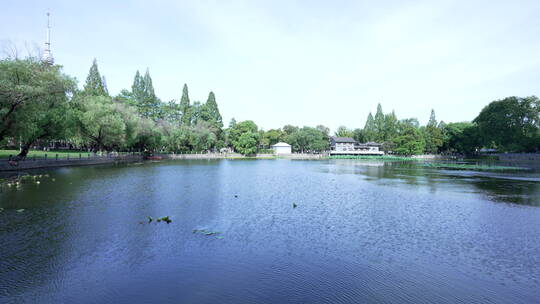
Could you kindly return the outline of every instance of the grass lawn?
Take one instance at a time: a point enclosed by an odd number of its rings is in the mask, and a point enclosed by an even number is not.
[[[83,158],[88,157],[88,152],[83,152],[69,151],[71,152],[63,151],[38,151],[32,150],[28,153],[27,158],[33,158],[34,156],[37,158],[45,158],[45,155],[47,155],[47,158],[55,158],[57,153],[59,158],[67,158],[69,154],[69,158],[78,158],[80,153]],[[17,150],[0,150],[0,159],[5,159],[9,158],[9,155],[15,156],[20,152]]]

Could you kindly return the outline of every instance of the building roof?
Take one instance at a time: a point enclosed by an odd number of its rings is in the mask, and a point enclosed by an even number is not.
[[[292,146],[284,142],[279,142],[274,145],[271,147],[290,147]]]
[[[336,142],[337,143],[356,143],[356,142],[353,138],[349,137],[332,137],[332,140]]]

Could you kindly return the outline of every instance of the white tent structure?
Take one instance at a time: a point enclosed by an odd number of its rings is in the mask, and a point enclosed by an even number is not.
[[[292,152],[292,150],[291,145],[288,144],[283,142],[279,142],[272,146],[272,147],[274,151],[274,154],[279,155],[287,154],[291,154]]]

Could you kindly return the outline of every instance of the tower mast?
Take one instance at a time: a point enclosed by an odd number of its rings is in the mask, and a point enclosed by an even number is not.
[[[48,65],[53,65],[54,63],[54,59],[52,53],[50,49],[50,14],[51,13],[47,12],[47,23],[46,38],[45,47],[42,59],[43,62]]]

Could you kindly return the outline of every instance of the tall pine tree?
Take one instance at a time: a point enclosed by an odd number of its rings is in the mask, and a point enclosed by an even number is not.
[[[371,112],[370,112],[367,118],[366,123],[364,127],[364,137],[366,141],[375,141],[376,131],[374,119]]]
[[[437,153],[439,149],[443,144],[443,135],[441,130],[438,126],[434,110],[432,108],[429,121],[427,125],[426,125],[424,137],[425,137],[425,151],[428,153]]]
[[[107,94],[105,95],[109,95],[108,89],[105,76],[103,74],[102,79],[102,84],[104,91]]]
[[[377,107],[377,111],[374,119],[375,131],[375,140],[379,142],[384,142],[386,138],[385,131],[385,119],[381,104],[379,103]]]
[[[161,115],[161,101],[156,97],[151,77],[148,68],[143,78],[143,82],[144,94],[143,99],[141,100],[143,111],[143,117],[155,120],[159,119]]]
[[[133,103],[136,107],[141,117],[154,120],[161,118],[161,101],[156,97],[151,77],[147,68],[145,75],[142,77],[138,70],[137,70],[132,87],[132,95]]]
[[[184,84],[182,92],[182,94],[180,102],[180,109],[182,113],[182,117],[181,121],[182,125],[190,126],[192,117],[191,110],[193,109],[191,109],[189,97],[187,84]]]
[[[398,121],[397,116],[396,116],[394,111],[393,110],[390,114],[386,114],[385,117],[385,125],[384,127],[385,141],[391,141],[397,136],[398,130]]]
[[[215,96],[213,92],[210,92],[208,98],[206,102],[201,109],[200,118],[210,123],[211,126],[217,130],[221,130],[223,127],[222,117],[219,111]]]
[[[102,78],[98,69],[97,61],[98,60],[94,59],[85,83],[83,88],[83,92],[85,95],[100,96],[108,96],[103,82],[104,78]]]

